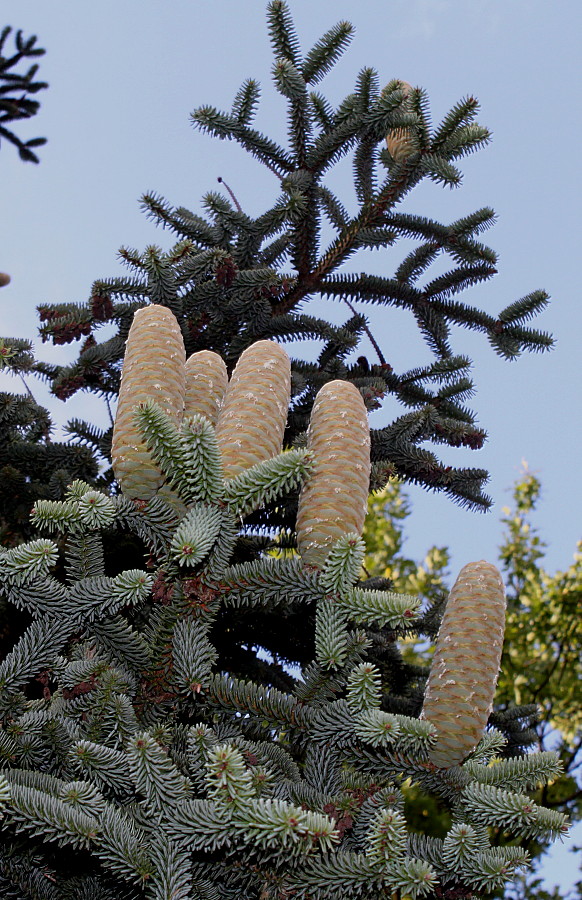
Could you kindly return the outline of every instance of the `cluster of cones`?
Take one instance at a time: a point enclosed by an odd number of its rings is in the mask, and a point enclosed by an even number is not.
[[[243,353],[229,380],[224,360],[211,350],[195,353],[187,359],[180,327],[170,310],[157,304],[137,310],[128,338],[112,446],[113,470],[125,496],[142,501],[170,490],[145,445],[133,418],[136,405],[154,399],[178,427],[185,417],[201,413],[215,428],[225,478],[231,478],[281,452],[291,390],[290,360],[284,349],[273,341],[258,341]],[[436,645],[422,713],[438,729],[438,739],[429,756],[436,767],[445,768],[461,763],[476,747],[483,734],[493,700],[501,656],[505,616],[505,595],[502,579],[495,566],[483,561],[464,566],[450,595]],[[313,471],[301,490],[296,530],[299,552],[305,564],[322,569],[331,546],[346,533],[362,534],[367,505],[370,470],[370,436],[365,405],[357,388],[346,381],[331,381],[319,391],[312,410],[307,445],[312,455]]]
[[[135,405],[154,399],[179,428],[183,419],[201,413],[214,426],[225,478],[230,478],[281,453],[291,393],[291,363],[286,351],[275,342],[264,340],[256,342],[243,353],[229,380],[224,360],[213,351],[201,351],[185,358],[184,343],[178,322],[168,308],[152,304],[137,311],[128,337],[112,445],[113,468],[123,493],[131,499],[148,500],[156,494],[163,496],[170,490],[164,484],[164,476],[146,448],[134,419]],[[358,389],[343,380],[326,383],[316,397],[309,428],[308,447],[312,454],[313,472],[300,494],[297,533],[299,551],[306,564],[321,568],[332,544],[344,534],[363,531],[370,477],[370,436],[365,405]]]

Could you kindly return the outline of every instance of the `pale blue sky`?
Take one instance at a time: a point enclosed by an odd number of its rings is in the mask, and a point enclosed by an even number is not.
[[[471,559],[495,559],[500,537],[498,520],[523,458],[542,479],[544,490],[538,521],[549,544],[548,567],[566,568],[580,534],[580,305],[578,283],[581,124],[577,103],[580,87],[580,0],[334,0],[292,0],[292,11],[305,49],[336,21],[347,18],[357,27],[352,46],[322,88],[334,102],[346,95],[363,65],[376,66],[383,82],[398,77],[427,89],[436,121],[460,98],[472,93],[482,102],[479,120],[493,131],[493,144],[463,162],[464,186],[454,192],[429,185],[409,197],[405,208],[448,221],[487,204],[495,207],[500,220],[484,239],[500,253],[499,273],[493,281],[464,295],[465,301],[494,312],[535,288],[546,288],[553,304],[534,324],[558,338],[552,354],[528,355],[511,365],[497,359],[482,336],[466,332],[456,335],[456,347],[474,357],[478,393],[472,403],[491,438],[482,452],[450,450],[443,454],[450,464],[488,468],[495,507],[487,516],[469,513],[443,497],[413,489],[414,510],[406,550],[418,556],[432,543],[452,547],[454,571]],[[244,78],[258,77],[264,90],[257,126],[284,141],[284,105],[270,84],[271,59],[262,0],[102,0],[98,3],[4,0],[2,22],[36,35],[47,51],[39,75],[50,83],[38,117],[17,127],[20,135],[48,137],[39,166],[21,163],[11,146],[3,145],[0,154],[2,176],[0,270],[10,272],[13,283],[0,293],[0,335],[35,337],[37,303],[86,301],[93,279],[122,273],[115,256],[119,246],[170,245],[172,236],[153,227],[139,212],[138,199],[145,190],[156,190],[173,203],[200,211],[200,197],[224,177],[251,215],[267,208],[278,193],[275,179],[233,143],[214,141],[191,128],[188,113],[204,103],[226,109]],[[420,363],[429,357],[405,314],[362,307],[388,359],[398,371]],[[57,424],[76,416],[103,421],[103,408],[95,398],[81,395],[64,405],[50,398],[43,386],[32,385],[37,398],[50,407]],[[354,260],[351,267],[391,274],[401,257],[397,249],[371,260]],[[332,182],[349,207],[353,201],[349,165],[343,165]],[[576,878],[574,859],[561,861],[548,877],[567,885]],[[37,344],[38,356],[61,361],[76,351]],[[389,420],[401,409],[390,403],[373,424]],[[326,315],[346,319],[344,308],[326,305]],[[2,375],[0,387],[19,391],[19,384]]]

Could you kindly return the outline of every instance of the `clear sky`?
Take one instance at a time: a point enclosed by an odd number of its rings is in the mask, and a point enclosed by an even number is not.
[[[455,348],[474,357],[478,392],[471,404],[491,438],[482,452],[451,450],[442,453],[448,464],[488,468],[495,508],[486,515],[467,512],[441,496],[412,489],[414,509],[405,550],[418,557],[433,543],[452,547],[454,572],[470,559],[495,559],[501,533],[498,521],[523,458],[542,479],[543,495],[538,521],[548,543],[547,568],[566,568],[579,538],[582,495],[579,458],[581,437],[579,344],[582,320],[579,287],[581,119],[575,101],[580,91],[580,0],[334,0],[290,0],[304,50],[337,20],[348,19],[357,27],[352,46],[321,89],[336,103],[350,91],[362,66],[375,66],[383,82],[399,77],[428,90],[435,122],[461,97],[474,94],[481,102],[479,121],[493,130],[493,144],[462,162],[464,185],[455,192],[429,185],[409,197],[406,208],[447,222],[488,204],[500,218],[484,238],[500,255],[498,276],[460,298],[493,313],[534,289],[545,288],[552,296],[551,306],[533,325],[556,335],[557,347],[551,354],[530,354],[511,364],[497,359],[481,334],[456,333]],[[284,141],[284,105],[270,84],[271,59],[262,0],[101,0],[97,3],[4,0],[2,22],[36,35],[48,54],[41,59],[39,77],[49,82],[38,117],[17,126],[19,136],[47,136],[39,166],[21,163],[12,147],[3,143],[0,153],[2,175],[0,269],[12,275],[12,284],[0,292],[0,335],[36,338],[37,303],[86,301],[94,279],[122,274],[115,254],[121,245],[142,249],[153,242],[168,248],[172,236],[156,228],[139,212],[139,195],[150,189],[199,213],[202,194],[219,188],[217,176],[228,181],[244,209],[253,215],[269,207],[278,193],[276,180],[233,143],[214,141],[191,128],[188,113],[205,103],[227,110],[237,89],[247,76],[261,80],[264,93],[256,125],[264,131]],[[430,358],[405,314],[362,307],[386,356],[398,372]],[[64,404],[49,397],[43,385],[30,385],[60,425],[75,416],[105,422],[100,401],[83,394]],[[401,256],[397,249],[351,265],[391,275]],[[548,880],[571,885],[576,877],[576,862],[564,853],[548,871]],[[353,209],[353,194],[349,165],[342,166],[333,187]],[[36,343],[40,358],[61,361],[77,354],[71,349]],[[389,404],[372,424],[388,421],[403,409]],[[324,314],[343,322],[346,310],[328,305]],[[0,388],[20,391],[20,384],[1,375]]]

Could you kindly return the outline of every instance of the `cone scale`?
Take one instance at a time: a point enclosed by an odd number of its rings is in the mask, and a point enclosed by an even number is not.
[[[185,352],[183,339],[177,320],[168,308],[153,304],[136,311],[127,340],[112,445],[112,460],[114,473],[124,495],[130,499],[149,500],[164,483],[164,475],[154,463],[142,439],[134,420],[134,410],[137,404],[153,398],[178,426],[183,417],[185,386]]]
[[[283,348],[275,342],[263,340],[253,343],[240,357],[227,388],[223,404],[220,410],[216,427],[217,442],[221,453],[225,478],[232,478],[254,465],[281,453],[290,397],[291,376],[289,356]]]
[[[318,393],[311,414],[307,445],[313,456],[313,470],[309,479],[305,482],[300,495],[296,529],[298,550],[306,564],[322,568],[332,544],[345,534],[352,533],[362,534],[367,508],[370,472],[370,435],[366,407],[358,389],[349,382],[338,380],[327,383]]]
[[[476,747],[482,737],[493,702],[501,657],[504,633],[506,605],[503,581],[495,566],[484,561],[467,564],[461,571],[450,593],[439,632],[426,690],[421,717],[432,723],[438,729],[437,741],[429,753],[430,760],[439,768],[447,768],[461,763]]]

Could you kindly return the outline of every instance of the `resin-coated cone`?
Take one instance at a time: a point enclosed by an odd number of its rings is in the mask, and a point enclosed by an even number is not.
[[[290,398],[290,360],[285,350],[275,342],[263,340],[252,344],[241,356],[230,379],[216,426],[216,435],[223,462],[223,470],[226,478],[231,478],[254,465],[278,455],[281,451]]]
[[[112,459],[115,476],[125,496],[132,499],[149,500],[164,482],[164,475],[154,463],[134,422],[134,410],[137,404],[150,399],[155,401],[178,426],[181,422],[184,408],[185,378],[185,352],[183,339],[177,320],[169,309],[160,305],[151,305],[136,311],[127,340],[112,446]]]
[[[429,759],[440,768],[447,768],[461,763],[475,748],[481,739],[492,707],[500,664],[504,633],[506,605],[503,581],[495,566],[484,561],[467,564],[463,567],[449,596],[440,628],[425,695],[421,717],[432,723],[437,729],[437,744],[429,751]]]
[[[313,472],[304,484],[300,494],[296,529],[299,552],[306,564],[321,568],[333,543],[347,533],[362,534],[367,508],[370,472],[370,435],[366,407],[359,391],[349,382],[338,380],[327,383],[318,393],[311,414],[307,445],[313,456]]]
[[[228,377],[225,362],[216,352],[204,350],[191,355],[186,362],[186,388],[184,418],[198,414],[206,417],[212,425],[216,425],[219,411],[228,383]]]

